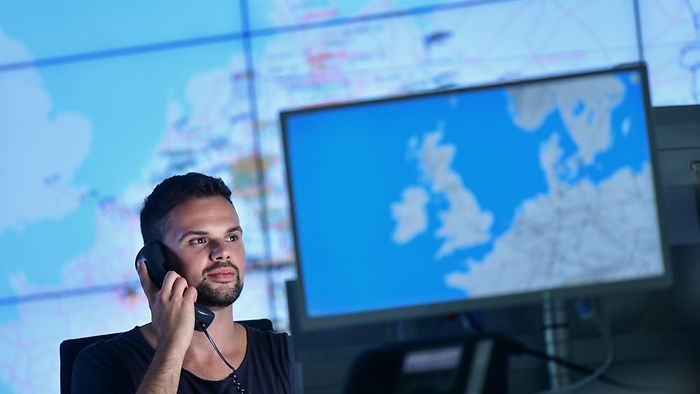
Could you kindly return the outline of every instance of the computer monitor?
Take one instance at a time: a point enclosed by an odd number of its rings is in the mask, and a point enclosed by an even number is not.
[[[429,315],[486,307],[668,284],[670,280],[658,195],[646,66],[639,64],[603,70],[283,112],[281,117],[302,309],[302,328],[309,329]]]

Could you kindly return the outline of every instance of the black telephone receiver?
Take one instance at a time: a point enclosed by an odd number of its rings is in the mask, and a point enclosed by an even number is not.
[[[159,241],[145,245],[138,253],[135,260],[136,265],[140,260],[144,260],[148,271],[149,276],[153,283],[160,289],[167,271],[165,264],[165,254],[164,247]],[[203,331],[211,324],[215,316],[213,312],[207,308],[199,304],[195,303],[195,325],[194,330]]]

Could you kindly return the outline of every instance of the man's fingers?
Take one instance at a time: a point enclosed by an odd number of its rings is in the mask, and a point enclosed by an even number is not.
[[[197,291],[195,287],[187,287],[184,292],[183,295],[183,299],[188,302],[195,303],[197,298]]]
[[[187,281],[183,278],[181,277],[177,277],[174,281],[173,286],[172,284],[171,299],[174,299],[173,300],[183,296],[185,291],[188,287]]]
[[[139,278],[141,286],[143,289],[146,296],[150,303],[154,294],[158,291],[155,285],[151,280],[148,274],[147,268],[144,260],[140,260],[137,265],[137,271]]]
[[[168,271],[165,276],[162,283],[161,294],[164,300],[170,299],[173,286],[175,282],[181,276],[174,271]]]

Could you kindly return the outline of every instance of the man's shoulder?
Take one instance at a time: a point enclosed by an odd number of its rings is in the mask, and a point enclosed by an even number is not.
[[[284,332],[277,332],[262,330],[250,327],[246,327],[247,333],[249,350],[257,356],[261,356],[265,355],[286,360],[289,355],[289,335]]]
[[[286,332],[277,332],[265,330],[261,330],[257,328],[251,327],[246,327],[247,334],[249,342],[257,343],[278,344],[282,344],[286,346],[289,336]]]
[[[92,343],[84,347],[83,351],[87,352],[122,348],[126,345],[127,346],[141,345],[143,338],[138,327],[132,329],[127,331],[103,335],[96,337]]]
[[[245,359],[238,370],[244,381],[253,387],[258,387],[261,392],[289,393],[292,387],[291,360],[291,346],[288,333],[259,330],[255,328],[247,327],[248,346]],[[267,377],[261,382],[261,377]]]
[[[152,357],[153,351],[141,335],[138,327],[131,330],[106,337],[98,340],[82,349],[76,358],[73,368],[73,392],[83,393],[94,392],[135,392]]]
[[[84,347],[77,356],[77,360],[86,359],[104,362],[108,360],[112,362],[116,359],[120,359],[125,360],[137,358],[143,358],[148,359],[152,357],[153,351],[143,337],[137,327],[128,331],[111,334],[95,341],[95,342]]]

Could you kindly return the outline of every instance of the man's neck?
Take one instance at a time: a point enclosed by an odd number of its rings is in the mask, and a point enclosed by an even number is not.
[[[224,308],[210,308],[216,315],[213,321],[207,329],[207,331],[216,344],[220,351],[224,353],[245,353],[246,342],[246,332],[244,327],[240,324],[234,323],[232,305]],[[195,331],[189,348],[187,353],[191,355],[199,355],[213,351],[212,346],[205,334],[200,331]],[[158,344],[158,339],[151,322],[141,327],[141,331],[147,341],[152,347],[156,348]]]
[[[218,347],[222,352],[231,351],[235,349],[237,342],[240,342],[240,335],[245,333],[244,328],[234,323],[232,306],[228,306],[223,308],[210,308],[215,314],[215,318],[207,329],[207,331]],[[203,332],[195,331],[188,353],[191,351],[197,352],[201,349],[210,350],[211,346],[209,340]]]
[[[217,316],[206,330],[226,360],[237,369],[244,360],[247,348],[247,331],[241,324],[234,323],[233,319],[232,306],[220,309],[210,308]],[[230,372],[220,358],[203,332],[195,331],[190,345],[184,359],[183,368],[202,378],[210,380],[219,380],[227,376]]]

